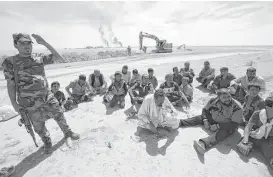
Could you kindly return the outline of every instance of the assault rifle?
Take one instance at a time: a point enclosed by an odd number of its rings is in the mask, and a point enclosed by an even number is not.
[[[33,126],[28,114],[26,110],[22,109],[21,110],[20,108],[19,113],[21,116],[20,123],[19,121],[19,126],[23,126],[21,125],[24,124],[27,131],[31,136],[36,146],[37,147],[38,147],[35,136],[33,129]]]

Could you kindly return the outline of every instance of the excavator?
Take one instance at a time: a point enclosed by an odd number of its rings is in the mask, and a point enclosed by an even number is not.
[[[167,43],[167,41],[165,40],[160,40],[157,36],[143,32],[140,32],[139,35],[139,43],[140,47],[139,49],[143,51],[145,53],[146,53],[147,47],[145,46],[143,46],[143,38],[147,38],[154,39],[156,42],[156,49],[151,51],[154,53],[171,53],[173,51],[172,48],[172,43]]]

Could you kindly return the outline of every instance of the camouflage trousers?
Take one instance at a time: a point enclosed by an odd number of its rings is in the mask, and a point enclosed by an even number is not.
[[[51,97],[46,101],[39,99],[34,100],[34,104],[35,105],[30,108],[27,107],[28,115],[32,122],[34,130],[41,138],[44,143],[49,142],[51,141],[49,132],[46,127],[45,124],[46,120],[53,118],[57,123],[64,134],[65,134],[71,130],[66,121],[64,116],[62,107],[59,104],[58,100],[53,96],[54,97]]]

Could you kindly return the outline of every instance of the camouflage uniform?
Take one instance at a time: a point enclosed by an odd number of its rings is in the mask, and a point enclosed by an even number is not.
[[[27,111],[31,120],[32,120],[35,132],[39,135],[44,143],[49,143],[51,142],[49,133],[45,125],[45,121],[50,118],[54,118],[63,132],[65,134],[71,131],[64,117],[63,110],[59,104],[58,100],[54,96],[54,95],[50,90],[48,86],[48,82],[45,75],[44,65],[53,63],[52,59],[52,55],[37,57],[21,57],[17,54],[16,56],[10,57],[4,60],[2,64],[4,71],[5,79],[8,80],[15,81],[15,76],[14,69],[17,68],[18,83],[17,84],[18,90],[16,90],[17,94],[17,100],[18,104],[24,107]],[[14,67],[12,59],[15,59],[14,63],[17,65]]]

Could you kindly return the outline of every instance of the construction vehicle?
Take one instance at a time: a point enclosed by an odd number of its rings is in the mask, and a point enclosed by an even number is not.
[[[192,51],[192,49],[190,49],[186,48],[186,45],[184,44],[182,45],[181,45],[178,47],[177,48],[179,51],[182,47],[183,48],[185,52],[186,49],[188,51]]]
[[[157,36],[143,32],[140,32],[139,35],[139,43],[140,47],[139,49],[145,52],[143,53],[147,53],[146,52],[147,47],[143,46],[143,38],[147,38],[154,39],[156,42],[156,49],[151,51],[154,53],[171,53],[173,51],[172,48],[172,43],[167,43],[167,41],[165,40],[160,40]]]

